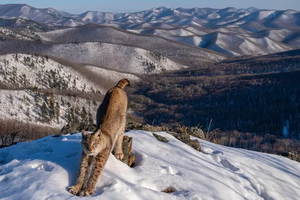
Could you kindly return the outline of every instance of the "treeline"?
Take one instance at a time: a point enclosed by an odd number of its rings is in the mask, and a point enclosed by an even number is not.
[[[241,148],[245,149],[274,154],[283,155],[287,154],[289,152],[296,151],[300,152],[300,140],[294,140],[286,138],[282,139],[270,134],[266,134],[262,136],[247,132],[248,133],[243,133],[233,130],[235,131],[226,131],[228,132],[217,131],[211,141],[215,143],[223,145],[237,148]]]
[[[0,148],[3,147],[10,146],[17,143],[18,142],[24,142],[34,140],[59,132],[59,129],[48,126],[22,122],[14,120],[2,120],[4,119],[0,120]]]
[[[266,134],[270,134],[274,135],[278,138],[283,138],[300,139],[300,71],[278,72],[288,70],[293,63],[287,64],[285,69],[281,64],[281,60],[279,59],[276,73],[262,70],[260,74],[255,74],[257,69],[251,71],[251,75],[237,73],[246,66],[243,64],[236,64],[236,71],[232,68],[230,73],[227,73],[228,66],[220,64],[202,68],[182,71],[167,74],[152,76],[143,79],[130,93],[131,107],[148,120],[148,123],[173,125],[178,124],[188,126],[196,126],[199,124],[204,127],[208,127],[210,120],[212,120],[211,129],[218,128],[224,131],[230,131],[237,130],[240,132],[247,132],[262,136]]]

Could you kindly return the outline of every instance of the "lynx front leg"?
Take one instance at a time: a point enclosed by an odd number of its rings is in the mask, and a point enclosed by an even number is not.
[[[93,195],[95,194],[94,189],[95,191],[95,186],[98,180],[98,179],[102,172],[110,154],[110,150],[111,149],[107,148],[102,151],[94,158],[95,160],[92,167],[92,171],[91,175],[87,184],[87,187],[83,189],[80,193],[80,196],[88,196]]]
[[[82,156],[77,178],[76,184],[73,186],[69,187],[68,191],[72,194],[74,195],[78,195],[80,191],[81,190],[84,183],[85,177],[87,174],[87,168],[91,159],[92,158],[88,156],[83,152],[82,151]]]

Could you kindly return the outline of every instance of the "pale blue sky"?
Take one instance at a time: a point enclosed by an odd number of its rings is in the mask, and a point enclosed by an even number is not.
[[[175,8],[180,7],[188,8],[197,7],[204,8],[202,7],[221,8],[230,7],[243,8],[247,8],[253,6],[258,8],[273,9],[283,10],[288,9],[292,9],[300,11],[300,0],[182,0],[184,1],[176,0],[149,0],[145,1],[139,0],[87,0],[84,1],[80,0],[22,0],[17,1],[11,0],[0,0],[0,4],[17,3],[24,3],[38,8],[42,8],[51,7],[60,10],[75,14],[82,13],[89,10],[95,11],[112,12],[130,12],[146,10],[151,8],[156,7],[162,6]]]

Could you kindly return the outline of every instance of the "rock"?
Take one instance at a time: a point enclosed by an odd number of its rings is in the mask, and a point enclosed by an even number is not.
[[[126,130],[142,130],[152,132],[158,132],[165,131],[169,131],[169,128],[162,126],[154,126],[147,124],[142,124],[129,120],[126,125]]]
[[[203,130],[197,127],[190,127],[189,129],[188,127],[188,132],[189,134],[199,138],[201,139],[205,139],[205,136]]]
[[[126,128],[127,132],[129,130],[138,130],[136,129],[141,130],[142,128],[142,124],[138,123],[134,121],[128,120],[126,124]]]
[[[174,193],[175,192],[172,188],[168,188],[164,190],[161,192],[168,193]]]
[[[186,144],[187,144],[193,148],[198,151],[201,151],[201,145],[199,141],[197,140],[189,140],[191,141],[187,141]]]
[[[163,131],[162,128],[163,127],[153,126],[152,126],[148,124],[142,126],[142,130],[153,132],[158,132]]]
[[[135,161],[135,157],[136,156],[132,155],[132,138],[133,137],[125,136],[123,138],[122,148],[124,156],[122,160],[120,160],[126,164],[131,167],[133,166],[133,162]]]
[[[168,132],[168,133],[172,135],[177,139],[190,146],[196,150],[199,151],[201,151],[201,145],[199,141],[197,140],[192,140],[190,139],[190,135],[186,133],[182,133]]]
[[[166,142],[165,143],[169,142],[169,140],[162,136],[154,133],[152,133],[154,137],[155,136],[157,139],[158,140],[162,142]]]
[[[289,158],[296,161],[300,162],[300,152],[294,151],[290,152],[288,152],[288,158]]]
[[[87,124],[83,122],[79,123],[70,123],[64,126],[59,133],[56,134],[52,137],[59,137],[61,135],[71,134],[75,133],[80,132],[83,130],[94,132],[96,129],[96,125],[94,124]]]
[[[181,127],[177,127],[175,131],[178,133],[186,134],[191,135],[197,137],[201,139],[205,139],[205,135],[202,129],[201,129],[197,127],[191,127],[179,126]]]
[[[96,130],[96,124],[91,124],[87,125],[86,130],[85,128],[86,131],[95,132]]]

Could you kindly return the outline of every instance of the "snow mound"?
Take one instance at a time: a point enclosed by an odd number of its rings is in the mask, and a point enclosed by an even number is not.
[[[97,184],[95,196],[88,197],[83,199],[125,199],[136,200],[141,199],[145,200],[162,199],[256,199],[297,199],[300,195],[300,163],[279,156],[226,147],[210,143],[205,141],[201,141],[203,152],[199,152],[179,141],[165,132],[157,133],[169,139],[169,143],[158,142],[152,133],[141,131],[131,131],[124,134],[133,137],[133,152],[136,156],[135,167],[131,168],[119,161],[111,155]],[[22,143],[6,148],[0,149],[0,185],[2,199],[82,199],[67,193],[67,187],[75,183],[81,152],[81,133],[58,138],[48,137],[27,143]],[[167,194],[160,191],[171,188],[175,192]]]

